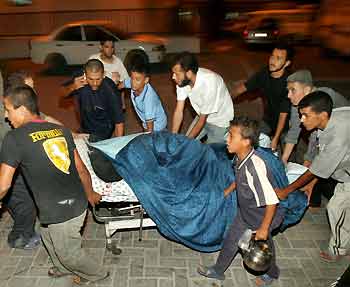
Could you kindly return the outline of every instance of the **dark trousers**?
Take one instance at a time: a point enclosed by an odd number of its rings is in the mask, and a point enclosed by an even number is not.
[[[6,198],[4,202],[8,209],[10,214],[14,221],[12,229],[8,236],[9,241],[13,242],[17,239],[22,236],[25,242],[31,238],[34,234],[34,229],[36,217],[36,208],[29,190],[21,174],[16,174],[13,181],[13,185]]]
[[[310,199],[310,206],[313,207],[317,207],[321,205],[322,197],[322,195],[326,197],[328,200],[333,196],[335,187],[336,187],[337,183],[337,181],[331,178],[325,179],[320,178],[317,182],[313,188],[312,195]]]
[[[238,242],[241,237],[245,231],[249,228],[255,231],[258,227],[249,225],[245,222],[243,220],[239,212],[238,212],[223,242],[223,246],[217,259],[216,263],[213,267],[218,274],[223,274],[227,269],[236,255],[238,251]],[[274,245],[271,234],[269,234],[268,240],[272,250],[273,255],[272,262],[270,267],[266,273],[271,277],[277,279],[279,276],[279,269],[276,264],[275,250]],[[281,224],[282,219],[275,217],[270,227],[270,233]]]

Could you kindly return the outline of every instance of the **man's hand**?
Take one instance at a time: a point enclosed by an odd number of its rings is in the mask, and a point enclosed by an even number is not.
[[[275,191],[279,199],[282,199],[280,200],[286,199],[288,195],[288,191],[286,189],[282,189],[276,188]]]
[[[267,240],[268,238],[268,229],[261,227],[260,226],[258,230],[256,230],[255,240]]]
[[[234,182],[230,184],[230,186],[224,189],[224,197],[227,197],[230,193],[236,189],[236,182]]]
[[[277,148],[279,139],[275,137],[273,139],[272,137],[271,143],[271,147],[272,151],[275,151]]]
[[[303,164],[305,167],[309,168],[311,166],[312,162],[311,161],[305,160]]]
[[[74,78],[74,83],[73,85],[75,90],[79,89],[84,86],[87,85],[87,81],[86,80],[85,75],[82,75],[82,76]]]
[[[112,72],[112,79],[115,83],[115,84],[119,85],[118,84],[120,81],[120,76],[119,72]]]
[[[101,201],[102,197],[102,195],[100,195],[100,194],[93,191],[90,194],[89,192],[88,198],[87,198],[91,206],[93,207]]]

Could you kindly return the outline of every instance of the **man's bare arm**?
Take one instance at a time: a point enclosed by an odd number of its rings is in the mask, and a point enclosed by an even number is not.
[[[200,115],[198,120],[196,124],[194,125],[192,129],[189,133],[188,136],[190,138],[196,138],[199,134],[205,125],[207,120],[208,115]]]
[[[4,163],[3,162],[0,166],[0,200],[6,195],[11,186],[13,177],[15,172],[16,168],[15,168]]]
[[[173,116],[172,127],[172,132],[174,133],[178,133],[180,129],[183,119],[183,114],[185,105],[185,101],[177,101],[175,109]]]
[[[119,124],[115,124],[115,128],[113,133],[113,137],[119,137],[124,135],[124,123],[117,123]]]

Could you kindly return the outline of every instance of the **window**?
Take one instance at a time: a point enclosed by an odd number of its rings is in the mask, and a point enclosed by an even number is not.
[[[98,27],[94,26],[84,26],[85,34],[87,42],[88,41],[102,41],[100,40],[111,38],[112,36],[104,31]]]
[[[82,40],[81,33],[81,28],[80,26],[76,26],[74,27],[69,27],[63,30],[56,36],[56,40],[59,41],[80,41]]]

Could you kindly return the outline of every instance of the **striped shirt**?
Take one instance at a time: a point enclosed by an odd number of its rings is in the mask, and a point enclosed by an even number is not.
[[[248,223],[252,222],[252,223],[262,219],[265,213],[265,209],[264,206],[278,204],[279,201],[272,184],[274,182],[272,173],[270,171],[266,166],[265,162],[257,155],[254,149],[247,155],[245,159],[236,165],[235,169],[236,177],[238,203],[241,214],[244,220]]]

